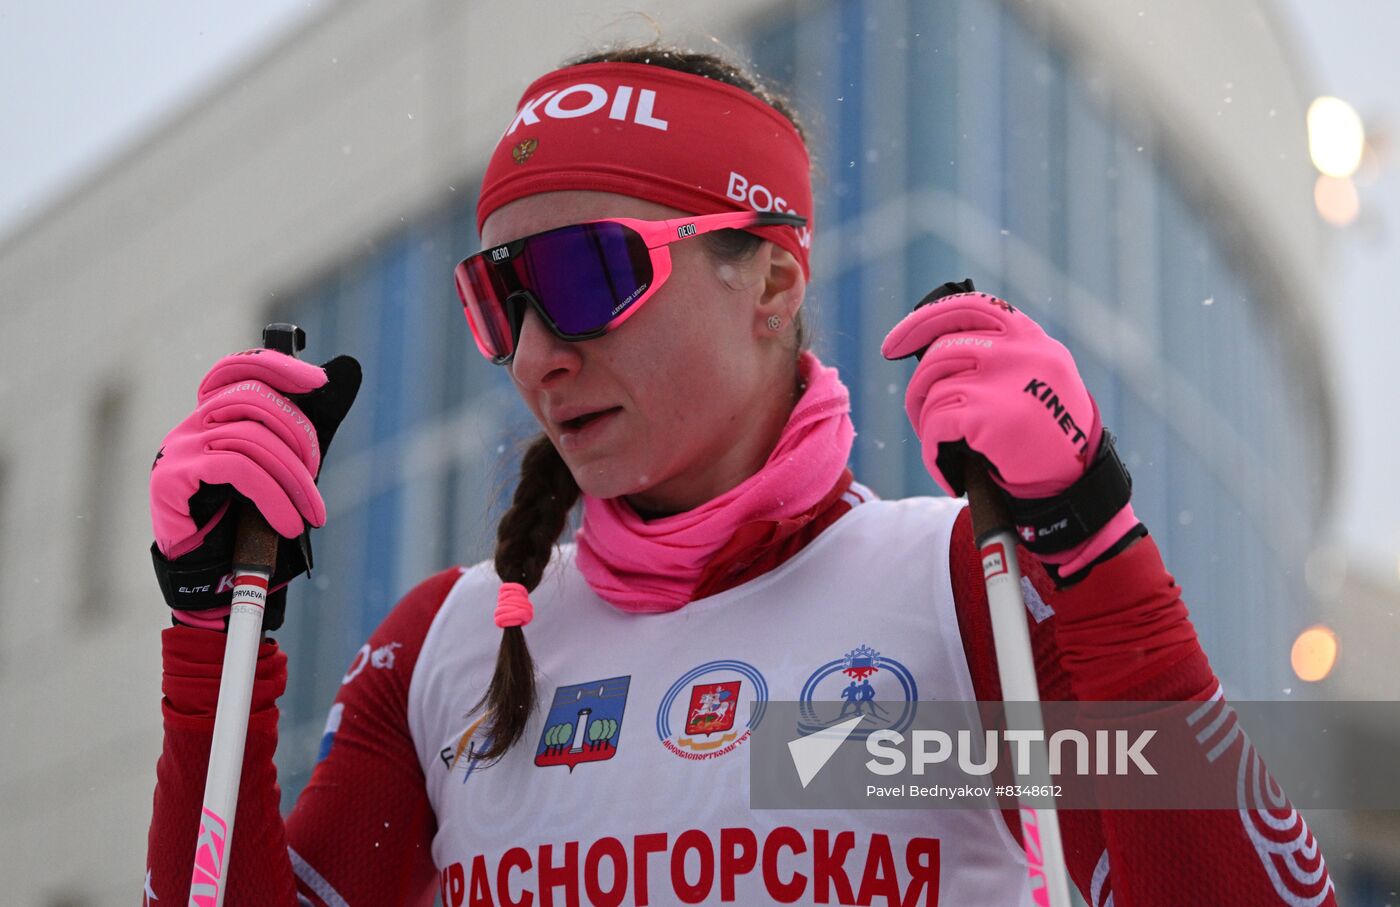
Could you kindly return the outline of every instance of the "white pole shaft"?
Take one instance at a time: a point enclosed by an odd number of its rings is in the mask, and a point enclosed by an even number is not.
[[[188,907],[222,907],[227,885],[227,871],[247,733],[257,656],[260,644],[269,573],[251,568],[237,568],[202,809]]]
[[[1031,762],[1036,776],[1017,783],[1048,785],[1039,691],[1021,586],[1021,575],[1016,554],[1016,538],[1011,532],[1002,530],[986,539],[980,550],[987,592],[1003,700],[1017,718],[1017,726],[1042,732],[1041,740],[1032,744]],[[1021,806],[1023,842],[1034,880],[1037,868],[1043,873],[1049,907],[1072,907],[1063,845],[1055,808],[1029,806],[1023,802]],[[1035,849],[1033,838],[1038,830],[1040,848]]]

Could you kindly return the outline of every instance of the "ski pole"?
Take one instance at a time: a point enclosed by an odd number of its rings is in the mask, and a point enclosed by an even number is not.
[[[963,462],[963,480],[971,511],[974,534],[983,568],[1003,702],[1009,725],[1013,720],[1018,728],[1041,731],[1039,742],[1029,740],[1031,761],[1030,786],[1049,786],[1040,697],[1022,592],[1013,521],[1000,488],[990,479],[988,462],[981,455],[968,450]],[[1056,810],[1052,807],[1036,807],[1020,797],[1022,840],[1036,904],[1042,907],[1070,907],[1068,874]],[[915,306],[915,310],[950,295],[975,291],[972,280],[946,283],[928,294]],[[921,361],[928,348],[913,353]]]
[[[251,502],[244,503],[239,513],[233,560],[234,587],[212,739],[188,907],[222,907],[227,886],[227,873],[250,711],[257,654],[260,645],[266,598],[276,559],[278,537]],[[274,323],[263,328],[263,347],[294,356],[305,346],[305,332],[292,324]]]
[[[973,528],[983,567],[1002,694],[1009,725],[1014,718],[1016,727],[1041,732],[1039,741],[1032,741],[1030,786],[1047,787],[1050,783],[1046,761],[1040,698],[1028,628],[1012,521],[999,489],[991,480],[985,458],[974,454],[965,462],[964,481],[972,514]],[[1036,903],[1051,907],[1070,907],[1068,875],[1055,807],[1032,807],[1023,796],[1020,807],[1023,846],[1033,882],[1044,876],[1044,895],[1036,891]]]

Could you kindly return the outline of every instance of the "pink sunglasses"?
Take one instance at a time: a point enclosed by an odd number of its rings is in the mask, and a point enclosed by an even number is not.
[[[496,364],[506,364],[514,354],[527,306],[532,307],[555,335],[569,342],[595,338],[616,329],[650,299],[671,274],[669,244],[718,230],[773,226],[804,227],[806,219],[794,214],[742,211],[655,221],[622,218],[597,220],[561,227],[525,237],[475,253],[459,263],[454,270],[456,286],[479,352]]]

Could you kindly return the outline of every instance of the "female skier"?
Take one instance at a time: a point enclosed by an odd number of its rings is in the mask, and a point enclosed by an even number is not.
[[[478,351],[505,369],[543,431],[526,452],[512,505],[499,524],[495,560],[436,574],[408,593],[354,658],[332,707],[320,761],[289,817],[281,818],[273,758],[286,658],[269,638],[259,653],[226,903],[464,905],[742,903],[1011,905],[1033,902],[1016,810],[883,810],[770,812],[748,809],[747,743],[750,702],[832,701],[830,721],[856,713],[883,727],[913,699],[1001,699],[981,570],[967,509],[951,497],[881,501],[847,469],[853,434],[846,387],[807,347],[803,319],[813,221],[807,149],[790,105],[720,58],[652,45],[590,56],[539,78],[524,94],[487,167],[477,211],[483,250],[458,265],[456,280]],[[1068,352],[1014,306],[989,295],[948,289],[894,327],[882,349],[891,360],[920,354],[905,401],[930,474],[949,495],[961,493],[963,453],[981,453],[1006,495],[1090,515],[1074,530],[1034,521],[1021,560],[1035,590],[1027,616],[1044,700],[1196,700],[1223,711],[1220,689],[1152,539],[1134,516],[1109,436]],[[199,408],[168,435],[151,473],[155,562],[175,623],[163,632],[165,738],[149,838],[148,903],[186,900],[223,650],[234,493],[252,502],[282,538],[277,583],[304,571],[303,531],[326,521],[315,479],[324,453],[359,384],[358,366],[344,356],[319,368],[270,351],[249,351],[217,362],[199,388]],[[1332,883],[1305,823],[1242,810],[1061,812],[1068,871],[1089,904],[1333,905]],[[558,545],[569,514],[581,500],[583,521],[573,543]],[[266,628],[281,626],[285,590],[270,596]],[[1209,766],[1233,774],[1235,757]]]

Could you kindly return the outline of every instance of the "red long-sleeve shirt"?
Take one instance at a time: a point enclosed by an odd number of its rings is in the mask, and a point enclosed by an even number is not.
[[[435,823],[407,720],[408,687],[422,640],[460,572],[456,567],[429,578],[406,595],[362,648],[336,700],[340,723],[330,755],[319,763],[290,816],[281,818],[273,757],[277,738],[277,699],[286,687],[285,656],[271,640],[260,649],[225,904],[431,904],[441,882],[429,854]],[[1175,904],[1336,905],[1320,851],[1303,824],[1279,832],[1248,811],[1064,810],[1059,813],[1069,873],[1091,907]],[[1023,568],[1046,605],[1027,615],[1043,700],[1218,700],[1220,688],[1191,626],[1177,588],[1151,539],[1145,537],[1068,589],[1058,591],[1028,552],[1020,551]],[[150,890],[165,904],[187,900],[224,640],[218,633],[174,626],[163,633],[165,747],[160,759],[149,843]],[[966,510],[956,522],[950,552],[955,608],[977,699],[1001,699],[981,565]],[[708,594],[740,584],[781,564],[859,501],[846,478],[802,525],[754,531],[748,545],[735,545],[702,582]],[[1010,810],[1003,815],[1019,839],[1019,816]],[[756,559],[743,555],[755,544],[764,552]],[[1233,760],[1221,760],[1217,770],[1232,771]]]

